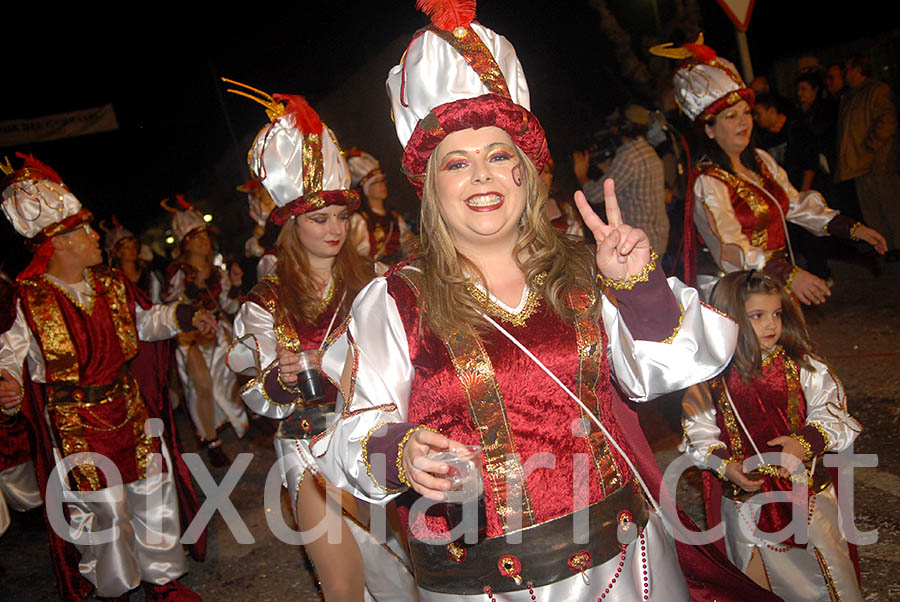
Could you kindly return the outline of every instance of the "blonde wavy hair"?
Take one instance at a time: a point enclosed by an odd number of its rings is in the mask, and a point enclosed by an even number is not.
[[[474,262],[456,248],[439,210],[436,180],[438,154],[436,149],[428,160],[420,213],[420,235],[413,252],[424,275],[418,301],[428,324],[438,336],[447,336],[456,331],[482,332],[490,325],[481,317],[482,308],[467,291],[467,286],[479,283],[487,290],[485,278]],[[592,250],[585,244],[560,233],[553,227],[546,215],[548,192],[533,162],[513,143],[514,150],[524,170],[523,184],[526,192],[526,206],[518,225],[518,236],[513,253],[516,262],[531,287],[539,292],[556,315],[566,322],[574,319],[574,312],[568,304],[567,294],[576,286],[595,290],[596,263]],[[599,295],[594,294],[594,303],[590,310],[595,316],[599,316]],[[544,272],[546,276],[541,282],[538,276]]]
[[[301,216],[290,220],[282,226],[276,244],[278,258],[274,270],[279,282],[279,302],[287,309],[288,313],[298,324],[313,323],[322,310],[321,300],[316,294],[317,287],[312,277],[306,250],[300,239],[296,222]],[[343,306],[336,309],[342,315],[349,307],[356,295],[375,276],[373,265],[360,256],[347,237],[338,254],[332,270],[336,285],[334,293],[339,298],[344,295]]]

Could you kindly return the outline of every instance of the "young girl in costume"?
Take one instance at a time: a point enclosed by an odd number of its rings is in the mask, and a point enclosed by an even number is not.
[[[844,388],[821,358],[813,353],[809,333],[799,308],[776,278],[755,270],[729,273],[717,284],[712,296],[713,305],[738,321],[741,330],[733,362],[720,377],[692,388],[683,401],[684,440],[681,447],[699,468],[708,470],[724,482],[707,479],[707,508],[711,526],[718,521],[719,497],[728,558],[758,583],[787,600],[862,600],[848,545],[840,532],[835,488],[823,463],[822,453],[848,449],[862,428],[847,412]],[[766,502],[755,494],[793,491],[809,508],[796,512],[790,502]],[[780,452],[781,466],[771,461],[750,474],[743,460],[768,452]],[[808,542],[795,542],[796,527],[791,523],[793,515],[808,517]],[[788,539],[768,537],[790,526]]]

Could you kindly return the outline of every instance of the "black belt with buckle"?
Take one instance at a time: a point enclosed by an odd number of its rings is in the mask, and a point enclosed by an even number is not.
[[[127,370],[123,369],[117,376],[114,383],[107,385],[81,386],[64,383],[52,383],[48,385],[48,394],[51,404],[74,402],[85,405],[97,405],[108,400],[115,395],[116,389],[124,385],[129,376]]]
[[[639,528],[643,529],[649,518],[647,503],[631,481],[610,495],[588,507],[588,540],[583,543],[574,543],[573,518],[577,514],[570,514],[518,531],[522,541],[516,545],[506,541],[508,534],[484,539],[475,544],[468,545],[461,539],[448,544],[447,540],[430,542],[410,538],[410,555],[418,586],[429,591],[461,595],[482,595],[486,587],[497,593],[520,590],[527,584],[537,587],[560,581],[606,562],[621,552],[618,531],[621,524],[628,541],[635,539]]]
[[[310,439],[326,429],[327,414],[335,412],[335,401],[317,405],[305,404],[298,404],[293,412],[287,417],[281,421],[275,436],[284,439]]]

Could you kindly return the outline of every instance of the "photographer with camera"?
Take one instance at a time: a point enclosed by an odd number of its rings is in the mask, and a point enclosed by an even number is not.
[[[589,203],[595,207],[604,204],[603,180],[611,178],[616,182],[616,193],[624,221],[645,231],[649,236],[652,248],[663,255],[667,249],[669,223],[665,207],[665,183],[663,162],[645,138],[649,114],[648,110],[633,104],[626,109],[624,118],[613,118],[611,125],[594,135],[598,142],[592,149],[573,152],[573,171]],[[589,173],[592,166],[602,172],[601,178],[589,179]]]

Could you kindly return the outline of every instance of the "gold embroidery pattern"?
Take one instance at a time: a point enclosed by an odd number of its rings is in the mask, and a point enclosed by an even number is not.
[[[492,93],[508,98],[510,97],[506,81],[499,67],[490,51],[475,31],[470,26],[457,28],[453,32],[441,30],[431,24],[427,29],[442,39],[459,52],[466,62],[479,76],[484,86]]]
[[[523,308],[517,313],[513,313],[505,309],[495,302],[475,285],[467,285],[467,290],[476,302],[491,316],[518,327],[524,327],[527,319],[534,314],[541,299],[541,295],[537,289],[542,285],[546,278],[546,273],[541,273],[536,276],[533,283],[529,286],[529,290]]]
[[[58,301],[46,279],[29,279],[21,283],[20,290],[25,300],[24,309],[32,315],[30,322],[35,328],[45,365],[46,378],[47,382],[63,382],[77,384],[80,370],[74,345],[63,317]]]
[[[722,377],[709,382],[716,399],[717,410],[722,413],[724,422],[729,440],[729,447],[732,452],[732,457],[737,461],[742,461],[744,457],[740,432],[731,405],[728,400],[726,385]]]
[[[526,485],[524,472],[509,425],[504,402],[490,359],[478,336],[456,332],[443,341],[451,358],[464,393],[468,401],[473,421],[481,438],[483,457],[497,511],[506,531],[512,525],[527,527],[535,524],[534,512]],[[510,502],[509,495],[517,490],[520,495],[521,507],[517,508]],[[520,515],[521,520],[512,520]]]
[[[137,352],[138,346],[136,325],[134,316],[129,306],[125,284],[121,279],[116,277],[110,272],[104,272],[97,275],[103,289],[105,298],[108,304],[115,329],[123,355],[127,359],[131,359]],[[92,284],[90,276],[88,282]]]
[[[784,349],[781,345],[777,345],[773,351],[768,355],[762,359],[761,363],[761,367],[764,368],[768,366],[772,361],[778,357],[781,357],[784,353]]]
[[[302,155],[304,200],[316,207],[321,208],[325,205],[321,195],[323,183],[323,169],[322,136],[315,133],[303,134]],[[322,124],[323,134],[327,131],[326,125]]]
[[[766,195],[755,185],[740,177],[712,164],[703,164],[701,168],[701,173],[714,177],[726,183],[730,189],[734,190],[736,195],[747,204],[756,219],[753,231],[749,237],[752,245],[765,249],[768,243],[769,203]],[[761,168],[764,181],[769,172],[762,163],[758,161],[757,166]]]
[[[785,354],[783,347],[780,347],[781,354],[784,354],[784,367],[785,375],[788,387],[787,414],[791,431],[796,432],[801,426],[799,416],[799,410],[801,391],[801,387],[799,379],[799,370],[794,360]],[[807,452],[809,451],[807,443]]]
[[[649,259],[640,272],[624,280],[607,279],[598,273],[598,278],[603,285],[615,290],[632,290],[637,283],[648,282],[650,273],[655,270],[658,257],[656,252],[652,251]]]
[[[599,404],[595,393],[601,374],[601,367],[605,356],[602,335],[597,321],[589,314],[595,299],[593,293],[583,288],[579,288],[569,293],[568,298],[569,305],[576,311],[575,325],[579,364],[576,382],[576,392],[585,405],[593,409],[598,418],[602,418],[599,414]],[[590,424],[589,440],[593,462],[599,478],[601,494],[604,498],[618,488],[622,482],[622,477],[610,450],[609,444],[602,432],[589,422],[584,410],[579,410],[585,424]]]
[[[802,459],[803,461],[807,461],[811,460],[813,455],[810,443],[799,433],[793,433],[789,435],[789,436],[797,441],[803,447],[804,451],[804,456]]]
[[[859,222],[855,222],[850,228],[849,233],[850,239],[853,240],[859,240],[856,236],[856,232],[859,227],[863,225]],[[827,229],[826,232],[827,234]]]

